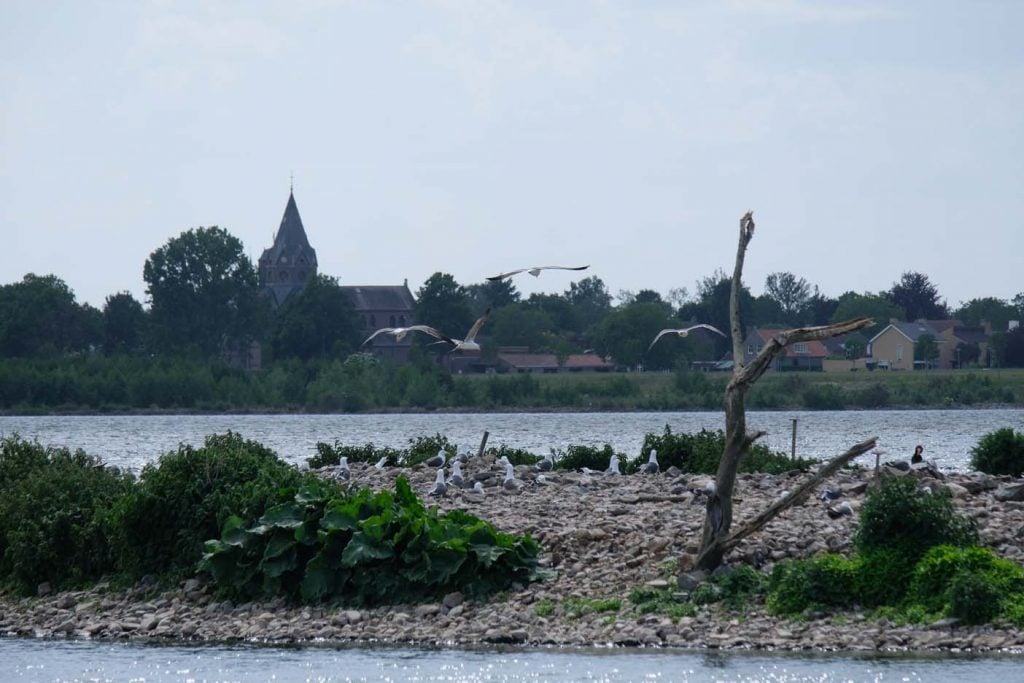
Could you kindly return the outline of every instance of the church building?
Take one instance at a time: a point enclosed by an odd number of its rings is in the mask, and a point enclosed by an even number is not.
[[[302,289],[309,280],[317,275],[318,267],[316,252],[310,244],[300,217],[293,193],[290,193],[283,217],[272,246],[264,250],[259,260],[259,285],[268,295],[275,306],[281,306],[290,295]],[[349,296],[356,312],[363,325],[362,334],[364,339],[380,327],[400,327],[412,324],[415,301],[406,281],[401,285],[380,285],[340,286]],[[380,335],[363,349],[398,362],[406,362],[413,342],[410,335],[398,342],[390,335]]]

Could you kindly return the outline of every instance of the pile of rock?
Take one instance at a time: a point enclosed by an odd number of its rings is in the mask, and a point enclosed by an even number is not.
[[[709,477],[690,477],[675,470],[656,475],[608,476],[556,471],[541,473],[526,465],[513,468],[519,486],[504,487],[506,466],[489,458],[471,458],[463,467],[464,487],[481,481],[484,493],[449,485],[445,495],[430,500],[443,511],[462,507],[509,533],[530,533],[542,543],[545,563],[556,571],[555,578],[476,604],[453,592],[436,603],[355,610],[344,606],[288,606],[279,600],[237,605],[218,601],[195,579],[179,588],[153,597],[145,586],[118,594],[102,584],[91,590],[21,599],[0,595],[0,633],[11,635],[225,641],[242,639],[275,642],[319,641],[467,645],[497,643],[576,645],[602,644],[726,648],[879,650],[929,650],[933,649],[1024,650],[1024,630],[968,627],[949,622],[915,628],[868,620],[864,613],[825,616],[805,622],[782,621],[754,609],[739,619],[708,605],[683,618],[638,613],[628,601],[632,590],[646,586],[688,591],[695,577],[686,575],[700,542]],[[762,531],[743,541],[726,558],[727,563],[745,563],[767,571],[780,560],[848,550],[857,522],[856,514],[828,515],[828,509],[843,501],[855,512],[875,478],[873,471],[843,470],[823,485],[821,490],[770,522]],[[1004,557],[1024,562],[1024,484],[1007,478],[972,474],[945,475],[910,469],[893,475],[919,477],[922,486],[947,488],[962,511],[977,520],[984,543]],[[734,500],[734,525],[743,524],[810,475],[796,471],[781,475],[749,474],[738,477]],[[408,469],[382,468],[356,463],[349,465],[352,485],[391,489],[397,476],[405,476],[423,498],[434,488],[437,470],[423,466]],[[566,604],[600,600],[618,609],[567,611]]]

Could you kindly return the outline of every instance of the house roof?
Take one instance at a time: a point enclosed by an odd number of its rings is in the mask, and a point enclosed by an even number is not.
[[[845,355],[847,342],[852,341],[859,341],[866,346],[867,340],[866,336],[858,331],[852,332],[821,340],[822,344],[830,355]]]
[[[570,354],[562,365],[559,364],[557,355],[548,353],[509,353],[499,352],[497,356],[499,361],[517,369],[555,369],[562,367],[567,369],[602,368],[614,368],[614,363],[604,360],[601,356],[592,353],[578,354]]]
[[[402,285],[350,286],[341,286],[342,290],[348,293],[357,312],[376,311],[412,311],[416,303],[406,284]]]
[[[872,338],[872,343],[890,329],[894,329],[915,344],[919,337],[925,334],[930,335],[935,338],[937,343],[942,343],[944,340],[938,331],[923,320],[912,322],[892,322]]]
[[[959,340],[964,343],[973,344],[989,343],[989,336],[982,327],[966,326],[957,326],[953,328],[953,335]]]
[[[783,354],[784,357],[819,357],[823,358],[828,355],[828,351],[821,341],[816,340],[806,341],[807,349],[807,353],[797,353],[792,345],[786,347]],[[782,329],[766,329],[752,328],[751,333],[766,343],[773,337],[786,331]]]

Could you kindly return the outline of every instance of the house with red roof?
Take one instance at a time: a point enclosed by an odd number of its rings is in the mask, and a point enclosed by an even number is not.
[[[770,369],[780,371],[822,371],[824,359],[829,355],[826,347],[818,340],[800,342],[789,345],[782,354],[775,358]],[[751,326],[748,331],[743,343],[744,349],[744,363],[749,364],[773,337],[787,330],[780,329],[762,329]]]

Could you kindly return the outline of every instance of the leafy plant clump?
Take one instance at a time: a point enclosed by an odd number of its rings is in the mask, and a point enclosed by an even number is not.
[[[949,492],[942,490],[929,494],[918,491],[918,481],[909,477],[889,477],[883,481],[882,486],[868,495],[860,513],[860,521],[854,540],[855,547],[863,553],[880,548],[889,548],[901,553],[911,562],[916,563],[930,548],[940,545],[963,547],[977,545],[979,538],[974,520],[956,513]]]
[[[719,461],[725,446],[725,434],[723,430],[702,430],[696,433],[675,434],[667,424],[662,434],[647,433],[640,454],[628,464],[628,471],[634,471],[648,460],[651,450],[657,448],[657,457],[662,470],[673,465],[686,473],[709,474],[717,473]],[[784,454],[773,452],[763,445],[753,444],[741,460],[739,472],[758,472],[778,474],[794,470],[806,470],[817,461],[806,459],[793,459]]]
[[[72,452],[65,448],[50,448],[14,437],[0,439],[0,580],[21,594],[33,594],[40,583],[48,581],[57,589],[74,587],[96,580],[117,567],[109,543],[112,522],[109,511],[132,488],[132,477],[113,468],[104,467],[101,460],[80,451]]]
[[[1002,428],[984,435],[976,446],[972,449],[971,466],[974,470],[996,475],[1010,475],[1016,477],[1024,476],[1024,432],[1020,433],[1016,432],[1011,428]]]
[[[555,469],[578,470],[584,467],[600,471],[607,470],[613,456],[619,461],[620,471],[625,472],[626,456],[615,451],[608,443],[601,448],[584,445],[571,445],[565,450],[552,450]]]
[[[780,615],[794,615],[802,613],[810,608],[847,606],[853,601],[857,584],[856,567],[853,562],[836,554],[824,554],[805,560],[794,560],[782,562],[775,566],[769,581],[769,596],[766,604],[769,611]]]
[[[346,457],[348,463],[376,463],[381,457],[385,457],[387,466],[398,466],[405,457],[403,451],[384,447],[377,448],[373,443],[368,443],[361,446],[345,446],[335,439],[334,445],[323,442],[318,442],[315,447],[318,454],[306,460],[311,469],[339,465],[342,457]]]
[[[238,600],[281,594],[294,601],[315,602],[336,598],[357,605],[389,604],[427,600],[457,589],[475,599],[546,577],[546,571],[538,564],[539,546],[529,535],[518,537],[496,531],[492,525],[458,509],[441,516],[435,507],[425,508],[404,477],[397,478],[395,492],[363,490],[338,495],[315,480],[305,483],[291,500],[268,509],[255,526],[247,526],[239,516],[226,520],[220,540],[208,540],[201,568],[209,573],[223,593]]]
[[[200,449],[185,445],[143,468],[138,485],[120,501],[113,513],[115,520],[115,543],[122,568],[133,575],[190,574],[203,554],[204,541],[217,534],[227,519],[233,515],[249,521],[257,519],[266,509],[291,497],[300,483],[314,475],[302,473],[257,442],[244,440],[239,434],[209,435]]]

